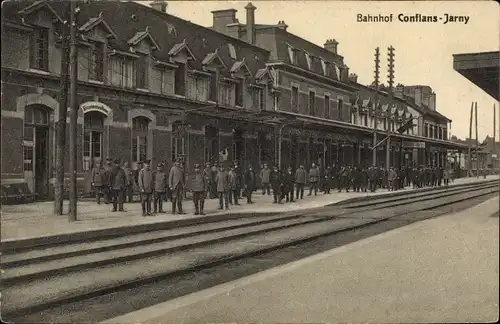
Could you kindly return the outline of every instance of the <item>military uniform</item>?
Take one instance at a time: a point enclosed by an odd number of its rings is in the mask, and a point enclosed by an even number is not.
[[[271,185],[273,192],[273,199],[274,199],[273,203],[280,203],[280,205],[282,201],[282,197],[281,188],[283,183],[282,174],[279,169],[278,171],[277,167],[275,167],[271,173],[270,175],[270,179]]]
[[[162,166],[163,165],[159,164],[158,169],[154,175],[155,188],[154,197],[154,213],[164,213],[163,206],[163,198],[166,193],[167,183],[167,178],[166,173],[162,171]]]
[[[206,170],[202,172],[200,169],[200,165],[196,163],[195,167],[195,171],[191,177],[190,188],[192,192],[193,196],[193,200],[195,207],[195,215],[204,215],[204,206],[206,195],[206,191],[208,187],[207,177]]]
[[[185,177],[184,172],[180,166],[180,161],[178,158],[170,170],[169,174],[168,183],[170,189],[172,193],[172,214],[176,214],[176,207],[179,214],[184,214],[182,206],[182,202],[184,197]]]
[[[106,172],[104,168],[102,166],[98,165],[93,168],[91,172],[91,184],[94,191],[95,191],[96,199],[97,204],[100,204],[101,195],[103,194],[103,189],[104,185],[106,182]]]
[[[292,171],[291,167],[284,173],[283,186],[283,196],[286,200],[286,202],[294,202],[294,183],[295,179],[294,174]]]
[[[139,171],[138,182],[141,194],[141,199],[143,216],[151,215],[151,204],[152,196],[154,189],[154,180],[152,171],[149,167],[149,163],[145,163],[148,167],[145,166]]]

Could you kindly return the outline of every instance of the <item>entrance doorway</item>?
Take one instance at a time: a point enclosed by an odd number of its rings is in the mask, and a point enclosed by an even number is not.
[[[48,143],[49,129],[46,127],[35,127],[35,160],[34,171],[35,191],[37,192],[40,199],[48,198],[48,187],[49,183],[48,164],[49,157],[48,154]]]
[[[31,105],[26,107],[25,106],[23,145],[23,165],[24,177],[30,190],[37,195],[38,199],[46,199],[49,195],[49,177],[50,179],[49,168],[50,149],[49,142],[49,113],[47,107],[40,105]]]

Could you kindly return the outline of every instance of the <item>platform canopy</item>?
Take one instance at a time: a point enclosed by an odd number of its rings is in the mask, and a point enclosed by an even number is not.
[[[453,55],[454,59],[453,66],[455,71],[456,71],[465,77],[477,86],[484,90],[484,91],[497,100],[499,100],[499,93],[500,91],[499,84],[500,52],[494,52],[471,53],[463,54],[457,54]]]

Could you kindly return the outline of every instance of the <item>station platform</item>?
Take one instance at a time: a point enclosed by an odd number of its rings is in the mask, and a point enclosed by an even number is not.
[[[131,203],[125,204],[126,212],[111,212],[111,205],[99,204],[89,201],[78,202],[78,221],[69,223],[67,215],[52,215],[53,202],[39,202],[21,205],[4,205],[1,209],[1,219],[2,243],[43,238],[46,243],[49,239],[58,240],[64,240],[63,236],[71,236],[80,235],[82,238],[101,235],[106,232],[107,235],[112,231],[124,233],[132,230],[136,230],[158,226],[165,226],[165,223],[171,223],[172,227],[193,224],[201,223],[240,217],[247,217],[262,214],[272,214],[317,208],[354,198],[361,199],[365,197],[388,194],[387,190],[383,189],[373,193],[339,192],[333,191],[329,194],[318,193],[318,196],[307,196],[307,191],[303,200],[299,200],[293,203],[273,204],[272,196],[263,196],[259,190],[253,196],[254,204],[249,205],[244,198],[240,206],[230,206],[229,210],[218,211],[218,199],[206,200],[205,209],[206,216],[194,216],[194,205],[190,200],[183,203],[186,215],[173,215],[167,212],[172,208],[170,203],[164,204],[164,208],[167,213],[149,217],[141,217],[141,203]],[[483,178],[476,177],[456,179],[450,186],[460,185],[470,183],[494,180],[500,178],[496,175]],[[69,202],[65,201],[65,212]],[[405,191],[414,190],[408,186]]]
[[[401,323],[494,322],[498,319],[499,259],[499,224],[498,220],[499,198],[495,197],[464,211],[419,222],[250,276],[104,321],[104,323],[302,323]]]

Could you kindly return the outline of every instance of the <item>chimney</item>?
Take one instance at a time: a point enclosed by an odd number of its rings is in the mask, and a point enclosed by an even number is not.
[[[422,91],[420,87],[416,87],[415,89],[414,96],[414,100],[416,105],[420,107],[421,107],[422,100]]]
[[[429,109],[435,111],[436,109],[436,96],[435,92],[432,92],[429,97]]]
[[[403,99],[404,97],[404,85],[400,84],[398,84],[395,88],[393,93],[395,97]]]
[[[340,76],[340,81],[345,82],[347,82],[349,79],[349,67],[345,65],[341,67],[340,68],[340,72],[341,78]]]
[[[246,11],[246,27],[247,39],[248,43],[253,44],[255,44],[255,13],[256,7],[251,4],[253,3],[249,2],[245,7]]]
[[[150,5],[153,9],[166,13],[167,8],[168,4],[167,1],[153,1]]]
[[[235,23],[237,22],[236,18],[236,14],[237,10],[233,9],[226,9],[222,10],[212,11],[213,17],[213,23],[212,27],[218,32],[226,34],[226,25]]]
[[[277,25],[277,27],[285,31],[287,31],[288,25],[284,22],[286,21],[279,21]]]
[[[357,74],[354,73],[350,73],[349,76],[348,80],[354,83],[358,83],[357,82],[358,77]]]
[[[337,48],[338,42],[334,39],[329,39],[325,42],[324,47],[325,49],[335,54],[337,54]]]

